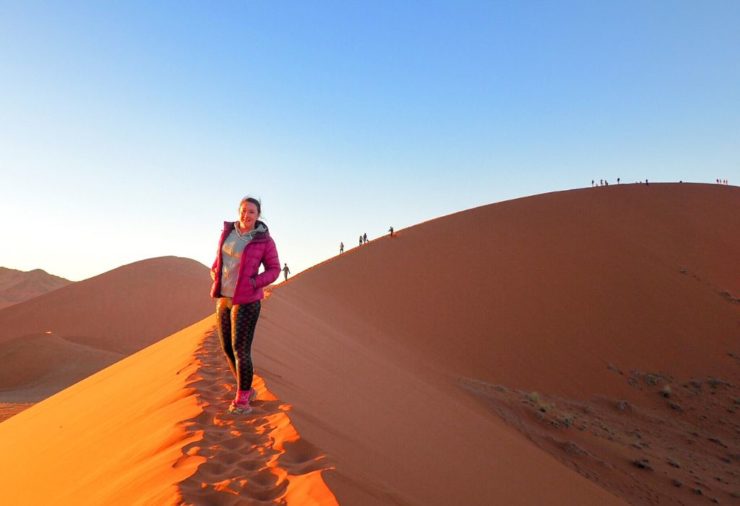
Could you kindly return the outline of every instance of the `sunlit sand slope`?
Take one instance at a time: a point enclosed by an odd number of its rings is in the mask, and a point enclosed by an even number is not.
[[[186,422],[202,411],[190,382],[200,363],[193,356],[212,326],[212,322],[205,320],[107,368],[22,412],[0,424],[0,503],[17,505],[52,504],[173,504],[178,495],[176,483],[191,475],[204,458],[196,456],[183,456],[182,446],[203,437],[200,432],[189,429]]]

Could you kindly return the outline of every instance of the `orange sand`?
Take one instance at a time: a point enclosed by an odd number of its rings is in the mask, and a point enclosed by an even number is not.
[[[182,457],[181,447],[201,437],[201,433],[189,431],[184,422],[200,413],[201,409],[188,383],[189,376],[197,370],[198,365],[194,358],[195,351],[213,324],[205,320],[133,355],[24,411],[0,424],[0,458],[3,470],[0,503],[17,505],[46,504],[174,504],[177,493],[176,483],[189,476],[203,459],[196,456]]]

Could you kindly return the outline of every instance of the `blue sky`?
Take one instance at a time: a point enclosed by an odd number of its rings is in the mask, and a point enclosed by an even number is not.
[[[39,268],[77,281],[130,262],[161,255],[186,256],[210,265],[223,219],[235,219],[238,200],[245,194],[258,196],[283,260],[296,272],[336,254],[340,240],[352,248],[363,231],[371,237],[474,206],[538,193],[588,186],[592,179],[712,182],[720,176],[737,185],[740,175],[740,1],[626,1],[514,1],[158,2],[0,2],[0,265],[24,270]]]

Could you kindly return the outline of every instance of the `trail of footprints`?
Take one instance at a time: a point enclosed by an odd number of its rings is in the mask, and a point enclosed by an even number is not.
[[[234,396],[234,382],[215,333],[208,336],[196,356],[202,364],[189,386],[195,388],[204,411],[188,423],[187,430],[192,432],[203,431],[203,439],[183,447],[183,452],[189,455],[198,455],[207,459],[191,477],[178,485],[185,505],[274,505],[287,504],[286,494],[292,480],[307,474],[331,468],[324,454],[296,434],[286,413],[290,408],[268,392],[261,378],[255,376],[255,387],[258,393],[251,413],[244,415],[232,415],[227,413],[228,406]]]

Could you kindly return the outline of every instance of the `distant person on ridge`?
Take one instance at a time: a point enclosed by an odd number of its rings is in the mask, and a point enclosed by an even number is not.
[[[361,246],[363,243],[363,237],[361,234],[359,237],[359,245]]]
[[[289,273],[290,275],[290,270],[286,263],[285,263],[283,268],[282,271],[284,274],[284,278],[286,282],[288,278]]]
[[[363,240],[365,244],[368,242],[367,234],[365,233],[363,236]]]
[[[340,247],[339,252],[340,254],[343,253],[344,249],[344,245],[343,242],[340,242]]]
[[[391,226],[389,229],[390,236],[393,237],[394,233],[394,228]]]
[[[239,218],[237,222],[226,221],[218,244],[217,255],[211,270],[212,280],[211,297],[217,298],[216,309],[217,328],[222,347],[237,384],[236,395],[228,410],[229,414],[245,414],[251,411],[250,403],[257,395],[252,385],[253,377],[253,366],[251,356],[251,347],[264,293],[263,288],[276,280],[281,270],[277,249],[266,224],[258,219],[261,213],[261,201],[251,197],[244,197],[239,204]],[[265,267],[264,273],[258,273],[261,264]]]

